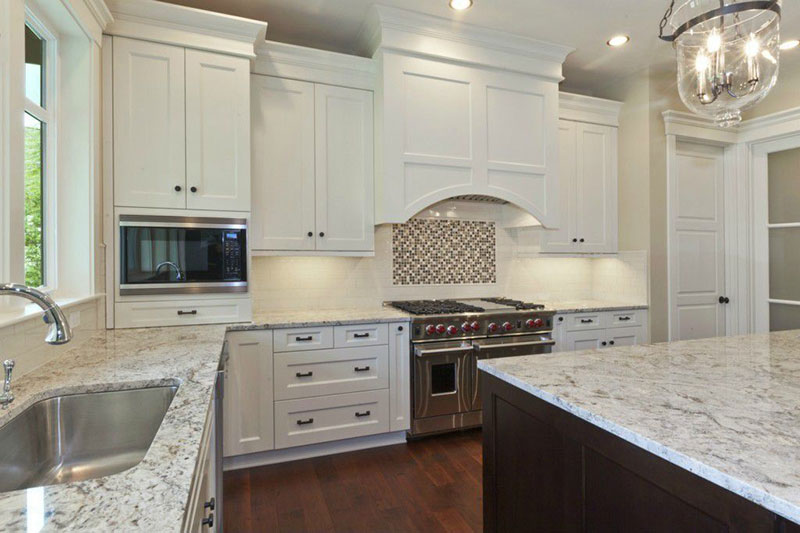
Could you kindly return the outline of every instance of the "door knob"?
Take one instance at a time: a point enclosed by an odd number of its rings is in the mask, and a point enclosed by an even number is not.
[[[197,188],[196,186],[192,186],[191,188],[190,186],[190,190],[192,193],[196,193],[198,189]]]
[[[730,300],[728,297],[720,296],[718,300],[720,304],[727,304],[731,301]]]

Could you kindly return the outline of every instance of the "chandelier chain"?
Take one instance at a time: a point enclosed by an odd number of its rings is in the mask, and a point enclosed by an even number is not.
[[[675,3],[675,0],[671,0],[671,2],[661,21],[659,25],[659,38],[663,38],[663,33],[669,19],[672,15]]]

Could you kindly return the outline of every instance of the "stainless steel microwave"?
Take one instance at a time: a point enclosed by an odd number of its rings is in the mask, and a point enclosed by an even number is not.
[[[119,223],[120,241],[120,295],[211,293],[238,293],[247,291],[247,228],[245,219],[198,217],[185,217],[130,215],[121,215]]]

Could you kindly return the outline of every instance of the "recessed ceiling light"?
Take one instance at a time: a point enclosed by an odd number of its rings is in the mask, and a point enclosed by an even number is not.
[[[618,47],[622,46],[626,44],[630,41],[630,37],[626,35],[616,35],[607,41],[607,45],[614,47]]]
[[[473,0],[449,0],[449,4],[451,8],[457,11],[462,11],[470,8],[473,4]]]
[[[792,39],[783,42],[778,46],[782,50],[790,50],[795,48],[799,46],[800,44],[800,40],[796,39]]]

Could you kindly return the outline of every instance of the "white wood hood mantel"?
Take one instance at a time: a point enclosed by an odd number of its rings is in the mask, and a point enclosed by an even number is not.
[[[564,59],[572,49],[509,34],[399,9],[376,6],[361,31],[362,52],[375,58],[378,67],[375,96],[376,126],[375,223],[402,223],[434,203],[459,195],[484,195],[506,200],[525,210],[547,227],[559,227],[558,174],[558,84]]]

